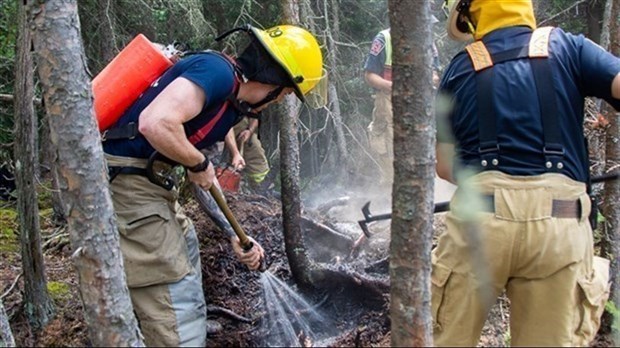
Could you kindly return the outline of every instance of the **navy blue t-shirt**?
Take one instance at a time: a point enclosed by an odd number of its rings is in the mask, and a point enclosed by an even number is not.
[[[572,35],[557,28],[551,32],[549,48],[554,91],[560,120],[558,126],[562,137],[565,154],[563,159],[564,169],[562,173],[580,182],[587,182],[588,159],[585,146],[583,129],[584,97],[591,96],[602,98],[611,104],[616,110],[620,109],[620,101],[611,97],[611,85],[614,78],[620,71],[620,60],[583,36]],[[542,123],[536,87],[529,59],[520,59],[493,65],[493,86],[492,97],[496,115],[497,135],[500,149],[498,170],[511,175],[538,175],[546,172],[544,164]],[[478,151],[479,146],[478,113],[476,74],[467,53],[463,52],[454,57],[442,78],[440,92],[452,101],[451,109],[443,114],[444,105],[437,104],[438,142],[455,144],[456,158],[455,171],[460,166],[479,170],[480,157]],[[491,54],[527,45],[531,36],[531,29],[522,27],[513,27],[497,30],[486,35],[482,40]]]
[[[200,113],[195,117],[184,124],[184,129],[187,137],[194,133],[215,116],[229,96],[233,93],[235,75],[232,65],[222,56],[214,52],[192,55],[179,61],[170,68],[142,94],[111,128],[126,124],[130,122],[137,122],[140,114],[155,98],[162,91],[175,79],[181,77],[187,79],[202,88],[206,96],[206,101]],[[148,158],[154,150],[143,135],[139,134],[135,139],[106,140],[103,144],[104,151],[108,154],[138,158]],[[239,117],[237,110],[230,105],[206,137],[195,146],[201,149],[223,140],[228,131],[238,121]]]
[[[364,70],[374,73],[380,76],[391,80],[391,76],[384,76],[385,64],[387,59],[385,45],[386,47],[386,41],[383,33],[379,33],[374,38],[369,52],[366,59],[364,66]]]
[[[391,67],[386,67],[385,64],[387,60],[386,39],[383,33],[379,32],[374,38],[364,64],[364,70],[378,75],[388,80],[392,81],[392,74]],[[437,47],[433,41],[432,46],[432,67],[435,71],[439,70],[439,59]]]

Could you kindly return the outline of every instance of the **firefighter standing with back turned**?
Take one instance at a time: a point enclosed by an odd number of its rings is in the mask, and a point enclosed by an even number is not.
[[[160,153],[171,162],[184,165],[188,180],[207,191],[214,182],[215,175],[212,163],[200,150],[222,140],[233,126],[245,115],[257,117],[264,108],[293,92],[303,101],[322,77],[322,55],[315,37],[300,27],[284,25],[267,30],[246,26],[232,30],[222,37],[240,29],[250,36],[250,43],[236,61],[213,50],[190,55],[177,62],[143,93],[105,135],[104,149],[110,174],[112,197],[120,234],[120,241],[131,299],[148,346],[206,346],[206,306],[202,286],[198,239],[192,222],[181,212],[177,189],[166,187],[153,180],[147,166],[154,153]],[[258,269],[264,251],[253,239],[254,247],[244,253],[237,237],[231,234],[231,244],[239,260],[253,270]]]
[[[532,1],[461,0],[449,2],[448,34],[454,39],[465,41],[473,37],[476,41],[454,57],[442,78],[438,103],[437,168],[439,176],[459,185],[446,218],[447,228],[432,253],[432,309],[435,344],[439,346],[476,346],[487,314],[499,295],[505,290],[511,305],[510,337],[512,346],[588,346],[596,334],[609,292],[609,262],[593,255],[592,231],[588,220],[591,204],[586,188],[589,178],[588,156],[583,133],[584,96],[600,97],[620,111],[620,60],[581,35],[573,35],[558,28],[536,28]],[[451,100],[452,109],[445,107],[445,100]]]

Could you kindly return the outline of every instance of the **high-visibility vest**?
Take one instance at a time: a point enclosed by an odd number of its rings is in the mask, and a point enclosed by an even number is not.
[[[384,45],[386,56],[386,60],[384,64],[386,67],[390,67],[391,69],[392,63],[392,51],[391,38],[390,29],[389,28],[379,32],[384,36],[385,40],[385,47]]]

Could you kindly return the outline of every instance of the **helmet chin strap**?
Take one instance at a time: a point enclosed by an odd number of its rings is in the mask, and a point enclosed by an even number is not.
[[[252,118],[260,119],[261,114],[259,111],[258,113],[251,111],[272,101],[277,99],[285,87],[279,86],[268,93],[262,100],[258,102],[253,104],[233,98],[230,99],[233,105],[239,112],[245,116]]]

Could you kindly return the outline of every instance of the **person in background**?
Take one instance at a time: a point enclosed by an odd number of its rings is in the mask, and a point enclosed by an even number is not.
[[[375,91],[372,120],[367,129],[370,147],[382,171],[381,182],[387,184],[391,184],[393,179],[393,117],[391,97],[392,85],[392,49],[390,27],[378,33],[373,40],[371,47],[366,59],[364,67],[365,80]],[[439,79],[439,64],[438,51],[433,41],[432,49],[433,63],[433,85],[437,86]],[[438,22],[436,17],[432,15],[431,20],[433,25]]]
[[[206,343],[206,307],[202,283],[198,240],[193,224],[180,207],[177,188],[157,176],[152,164],[157,159],[185,167],[188,181],[207,191],[216,180],[213,165],[201,150],[223,140],[231,128],[245,116],[259,117],[262,110],[293,92],[302,102],[323,76],[321,50],[314,36],[300,27],[285,24],[264,31],[249,25],[226,32],[222,37],[239,30],[249,34],[250,42],[236,60],[213,50],[187,55],[178,61],[142,94],[107,133],[103,145],[109,171],[111,192],[120,234],[120,242],[131,299],[147,346],[191,346],[204,347]],[[253,270],[258,268],[264,255],[262,247],[252,238],[253,247],[245,253],[234,233],[230,238],[232,247],[239,260]]]
[[[227,149],[231,154],[240,153],[239,157],[231,156],[231,165],[237,170],[243,170],[243,175],[250,191],[261,194],[265,194],[268,190],[268,182],[265,180],[270,170],[266,155],[258,136],[259,120],[255,118],[245,117],[233,127],[233,135],[235,138],[235,143],[227,143]]]
[[[512,346],[588,346],[597,332],[609,291],[609,261],[594,256],[592,231],[589,221],[591,202],[586,188],[589,180],[588,154],[583,135],[584,97],[591,96],[602,98],[620,111],[620,60],[583,36],[570,34],[559,28],[537,28],[531,0],[460,0],[445,2],[449,10],[448,33],[451,38],[461,41],[476,40],[452,59],[441,80],[437,108],[437,171],[439,176],[458,185],[446,217],[447,226],[432,254],[432,310],[435,344],[439,346],[476,346],[489,310],[503,290],[510,300],[510,337]]]

